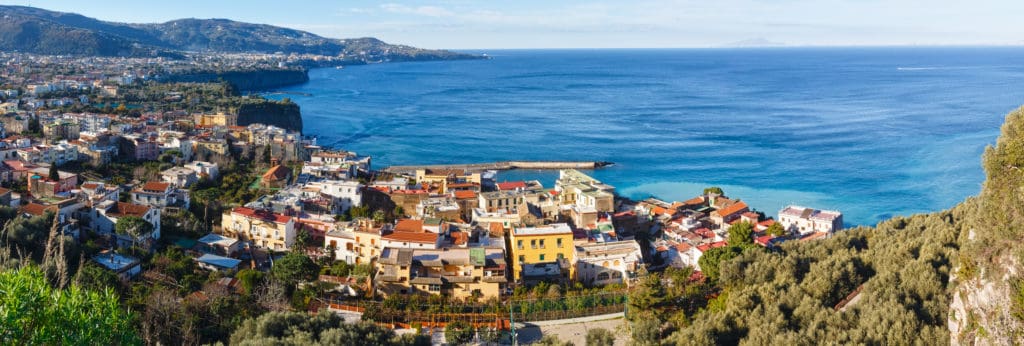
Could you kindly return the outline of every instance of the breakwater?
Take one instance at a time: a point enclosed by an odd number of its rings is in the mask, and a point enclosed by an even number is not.
[[[387,167],[383,171],[390,173],[406,173],[411,174],[420,169],[441,170],[464,170],[473,171],[496,170],[531,169],[593,169],[605,167],[614,164],[610,162],[598,161],[502,161],[498,162],[463,164],[412,165],[393,166]]]

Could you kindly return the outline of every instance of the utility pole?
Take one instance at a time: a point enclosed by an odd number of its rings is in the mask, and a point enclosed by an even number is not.
[[[510,316],[510,326],[512,342],[513,346],[518,346],[518,343],[515,330],[515,326],[513,308],[513,301],[512,297],[509,298]]]

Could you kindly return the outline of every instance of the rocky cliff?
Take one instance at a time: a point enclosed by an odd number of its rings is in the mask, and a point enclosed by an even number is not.
[[[277,126],[282,128],[294,130],[301,132],[303,127],[300,107],[296,104],[287,100],[279,101],[262,100],[257,102],[245,103],[238,108],[238,125],[242,126],[246,126],[254,123],[258,123]]]
[[[1001,135],[994,147],[986,148],[983,160],[986,176],[982,191],[977,199],[978,206],[973,218],[969,221],[970,231],[963,235],[959,266],[950,282],[955,285],[948,320],[952,343],[968,345],[978,344],[985,345],[1024,344],[1024,276],[1021,269],[1024,250],[1024,181],[1024,107],[1009,114],[1002,128]]]

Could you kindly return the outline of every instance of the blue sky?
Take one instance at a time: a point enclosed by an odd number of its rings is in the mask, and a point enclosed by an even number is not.
[[[32,1],[0,1],[4,4],[30,5],[58,11],[75,12],[105,20],[127,22],[160,22],[184,17],[229,19],[286,26],[336,38],[374,36],[390,42],[429,48],[627,48],[718,47],[744,41],[756,40],[793,45],[1024,45],[1024,26],[1019,24],[1019,16],[1024,13],[1024,0],[730,0],[531,1],[308,1],[266,0],[232,1],[205,0],[145,1],[104,0],[98,1],[66,0]]]

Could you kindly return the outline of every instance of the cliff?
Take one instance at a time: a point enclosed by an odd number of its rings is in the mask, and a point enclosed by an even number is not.
[[[977,211],[970,221],[970,230],[962,236],[959,268],[951,282],[955,287],[948,318],[952,344],[1024,344],[1024,276],[1022,270],[1024,249],[1024,178],[1024,107],[1009,114],[1001,130],[1001,135],[995,146],[986,148],[983,163],[986,173],[986,180],[979,195]]]
[[[162,78],[161,81],[166,82],[190,82],[203,83],[207,82],[226,81],[234,85],[237,90],[250,91],[258,91],[291,85],[305,83],[309,79],[307,71],[303,70],[257,70],[251,71],[206,72],[200,73],[172,75]]]
[[[292,130],[303,131],[302,119],[300,111],[300,107],[296,104],[286,99],[280,102],[267,100],[262,100],[243,104],[237,109],[238,117],[238,125],[245,126],[255,123],[260,123],[279,127]]]

